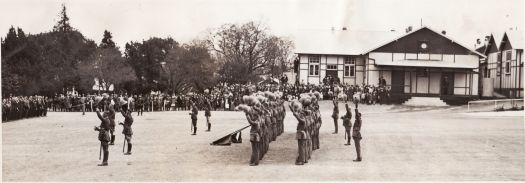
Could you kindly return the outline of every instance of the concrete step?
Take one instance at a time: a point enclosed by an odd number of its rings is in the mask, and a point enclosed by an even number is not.
[[[494,91],[493,94],[496,98],[500,99],[507,98],[506,96],[501,94]]]
[[[407,101],[403,103],[403,105],[410,106],[437,106],[435,107],[450,106],[447,104],[438,97],[413,97]]]

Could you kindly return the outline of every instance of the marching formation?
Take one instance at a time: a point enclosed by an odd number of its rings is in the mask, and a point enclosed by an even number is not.
[[[320,92],[316,92],[314,93],[305,93],[301,94],[299,100],[292,101],[289,105],[289,107],[294,116],[298,121],[296,138],[298,142],[298,156],[295,163],[297,165],[303,165],[304,163],[308,163],[308,161],[311,157],[312,152],[320,148],[319,134],[319,130],[322,124],[321,115],[319,110],[319,106],[318,102],[320,98]]]
[[[250,133],[250,140],[252,148],[252,153],[250,161],[250,166],[257,166],[269,149],[270,142],[275,141],[277,137],[284,132],[284,120],[285,114],[284,101],[281,99],[282,93],[278,92],[271,92],[268,91],[264,92],[260,92],[250,95],[243,96],[243,100],[244,104],[237,106],[236,110],[244,111],[248,122],[251,126]]]

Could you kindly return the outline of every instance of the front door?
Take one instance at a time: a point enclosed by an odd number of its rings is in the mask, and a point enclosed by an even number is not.
[[[393,70],[392,73],[392,79],[391,92],[394,93],[399,94],[404,93],[404,89],[405,73],[404,71],[399,71]]]
[[[442,95],[453,95],[454,93],[454,73],[448,72],[446,72],[442,74],[441,82],[440,86],[440,90]]]
[[[330,78],[333,78],[333,81],[336,82],[338,77],[338,71],[336,70],[326,70],[326,77],[331,76]],[[330,81],[327,82],[330,83]]]

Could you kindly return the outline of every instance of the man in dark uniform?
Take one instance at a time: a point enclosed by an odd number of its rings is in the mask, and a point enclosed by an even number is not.
[[[126,107],[125,107],[121,109],[121,113],[124,118],[124,123],[120,123],[118,124],[123,125],[123,129],[122,133],[124,134],[126,142],[127,142],[128,146],[127,151],[125,154],[126,155],[131,155],[132,145],[131,141],[132,139],[133,132],[131,127],[134,121],[133,120],[131,113],[132,111]]]
[[[334,105],[332,117],[334,121],[335,131],[334,130],[333,134],[337,134],[338,132],[338,117],[339,119],[338,114],[339,116],[338,100],[337,97],[334,97],[333,101],[333,105]]]
[[[306,127],[306,115],[301,107],[298,103],[292,104],[292,102],[289,106],[290,110],[298,121],[297,129],[296,138],[298,141],[298,156],[295,163],[297,165],[304,165],[305,161],[307,161],[306,158],[306,143],[307,137],[305,129]]]
[[[114,105],[109,105],[108,110],[108,117],[110,121],[109,128],[111,134],[111,138],[109,146],[110,145],[114,145],[115,137],[114,133],[116,124],[115,121],[115,117],[116,113],[114,107]]]
[[[108,142],[110,141],[109,132],[109,123],[108,113],[104,111],[103,115],[101,115],[98,108],[97,107],[96,112],[98,117],[101,121],[101,123],[99,127],[95,126],[94,131],[99,131],[99,135],[98,138],[101,143],[102,150],[104,155],[103,160],[101,164],[98,164],[98,166],[106,166],[109,164],[107,163],[109,154],[108,147]]]
[[[351,145],[351,135],[352,125],[351,121],[352,115],[351,111],[348,105],[349,104],[345,104],[345,106],[347,113],[343,116],[341,118],[343,121],[343,125],[345,128],[345,137],[347,141],[348,142],[344,145]]]
[[[209,98],[206,98],[205,103],[206,101],[205,106],[205,114],[207,125],[207,130],[205,131],[209,132],[211,129],[211,124],[209,119],[211,116],[211,103]]]
[[[360,141],[362,138],[360,131],[362,123],[361,118],[361,113],[359,113],[357,108],[356,107],[355,112],[356,116],[353,128],[352,137],[354,141],[356,149],[357,157],[356,161],[355,159],[354,161],[358,162],[362,161],[360,145]]]
[[[136,103],[137,116],[141,116],[143,115],[144,105],[145,102],[142,96],[143,95],[139,95]]]
[[[197,118],[198,110],[194,102],[191,103],[192,108],[191,113],[188,114],[191,116],[193,131],[192,135],[196,135],[197,127]]]
[[[86,101],[85,93],[84,95],[83,93],[80,99],[80,103],[82,111],[82,115],[85,115]]]
[[[260,142],[261,144],[260,127],[260,120],[259,116],[256,111],[246,109],[245,112],[246,117],[248,122],[251,126],[250,133],[250,140],[252,148],[252,152],[250,160],[250,166],[256,166],[259,164],[261,147]]]

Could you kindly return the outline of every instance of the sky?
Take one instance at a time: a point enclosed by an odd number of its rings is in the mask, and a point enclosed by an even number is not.
[[[50,31],[58,19],[62,2],[66,5],[71,25],[88,38],[100,43],[104,30],[112,32],[114,40],[121,49],[128,41],[141,41],[153,37],[171,37],[182,43],[204,37],[210,32],[224,24],[231,23],[244,23],[250,21],[258,21],[266,25],[272,34],[287,37],[293,40],[296,33],[307,30],[329,30],[333,27],[338,30],[346,26],[348,30],[369,31],[404,31],[407,26],[418,28],[422,25],[438,30],[446,30],[449,36],[460,42],[473,47],[477,38],[482,38],[492,32],[501,33],[511,28],[525,31],[525,1],[521,0],[66,0],[0,0],[0,37],[4,37],[11,26],[22,28],[27,33],[35,34]]]

